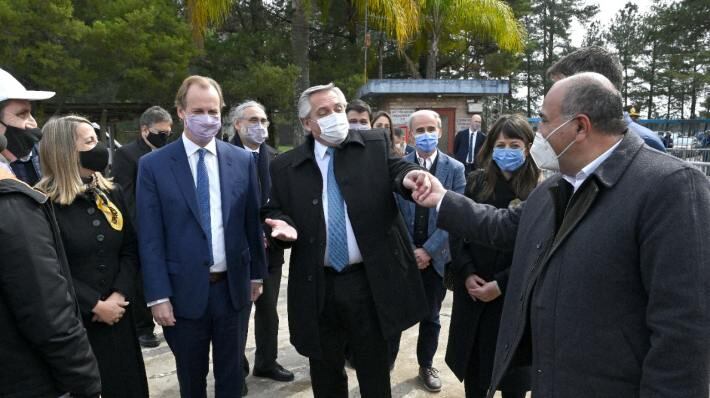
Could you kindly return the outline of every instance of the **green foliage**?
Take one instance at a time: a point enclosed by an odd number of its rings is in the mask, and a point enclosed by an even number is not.
[[[87,69],[81,64],[78,48],[89,29],[81,21],[74,19],[72,2],[68,0],[45,1],[41,0],[0,0],[0,24],[4,32],[0,36],[0,59],[2,59],[2,68],[7,70],[28,86],[56,91],[59,98],[85,92],[91,84],[86,78]]]
[[[170,104],[175,92],[176,88],[187,75],[189,62],[197,52],[192,44],[188,27],[177,15],[171,1],[165,0],[146,2],[139,0],[120,0],[109,2],[98,0],[87,0],[100,15],[84,15],[91,24],[91,28],[85,37],[81,53],[82,61],[90,71],[89,75],[94,81],[103,83],[95,86],[86,97],[91,100],[114,102],[140,99],[144,102]]]

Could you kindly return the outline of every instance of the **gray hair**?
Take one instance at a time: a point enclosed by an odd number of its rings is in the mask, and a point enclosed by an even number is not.
[[[423,109],[424,110],[419,110],[409,115],[408,119],[407,120],[407,126],[409,131],[413,133],[412,125],[414,117],[419,116],[425,114],[429,114],[434,117],[437,122],[437,126],[440,130],[442,126],[442,124],[441,119],[439,114],[433,110]]]
[[[253,107],[257,107],[266,112],[265,107],[260,103],[256,101],[252,100],[247,100],[234,107],[230,110],[223,126],[223,132],[227,134],[230,139],[237,133],[234,125],[237,120],[241,119],[244,115],[245,111],[249,108]]]
[[[583,72],[564,79],[568,84],[562,100],[560,111],[567,119],[579,114],[584,114],[588,116],[593,127],[602,133],[611,134],[619,134],[627,127],[623,117],[623,98],[612,82],[602,75],[594,72]]]
[[[621,89],[623,82],[622,66],[618,58],[602,47],[594,46],[579,49],[563,57],[547,69],[546,76],[551,79],[554,75],[561,75],[567,77],[583,72],[596,72],[606,77],[617,89]]]
[[[342,91],[332,83],[325,85],[319,85],[311,87],[303,91],[299,98],[298,103],[298,115],[300,119],[304,119],[310,114],[311,110],[311,106],[310,99],[311,95],[321,91],[329,90],[334,92],[343,106],[343,107],[347,106],[347,101]]]
[[[248,108],[255,107],[259,108],[266,113],[265,107],[260,103],[256,101],[252,100],[247,100],[236,106],[231,109],[229,113],[227,118],[229,123],[232,124],[243,117],[245,112]]]
[[[153,106],[144,111],[139,120],[140,127],[145,126],[149,128],[158,123],[167,122],[172,124],[172,118],[170,114],[163,108],[159,106]]]

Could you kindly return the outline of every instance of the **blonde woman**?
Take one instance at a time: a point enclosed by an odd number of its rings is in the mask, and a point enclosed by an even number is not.
[[[134,293],[138,260],[136,238],[120,190],[101,174],[108,164],[108,150],[98,139],[89,121],[77,116],[66,116],[51,120],[44,126],[40,150],[43,177],[37,185],[53,202],[82,317],[93,350],[98,361],[102,384],[102,397],[107,398],[149,397],[144,365],[129,306]]]

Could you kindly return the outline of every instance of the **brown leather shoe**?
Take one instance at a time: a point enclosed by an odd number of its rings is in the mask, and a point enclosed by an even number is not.
[[[442,386],[441,381],[439,377],[439,372],[436,368],[430,367],[419,367],[419,376],[425,388],[426,389],[431,392],[439,392]]]

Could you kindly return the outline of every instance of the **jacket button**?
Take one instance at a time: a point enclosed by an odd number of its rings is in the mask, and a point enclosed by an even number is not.
[[[313,278],[312,275],[308,275],[307,277],[307,281],[310,282],[312,282]]]
[[[312,201],[312,205],[314,205],[314,206],[319,204],[319,199],[313,199]]]
[[[95,227],[101,226],[100,225],[100,220],[96,219],[92,221],[92,225]]]
[[[106,237],[102,234],[100,234],[96,236],[96,240],[100,242],[103,242],[105,238]]]
[[[87,209],[87,213],[90,215],[93,215],[95,213],[96,209],[92,207],[91,207]]]
[[[536,245],[536,248],[539,249],[541,248],[541,244],[539,241]]]
[[[507,343],[504,345],[504,349],[506,350],[509,350],[510,345]]]
[[[539,375],[543,374],[543,370],[542,369],[538,369],[537,368],[536,373]]]
[[[101,264],[96,267],[100,270],[98,271],[104,272],[106,270],[106,266],[105,264]]]

